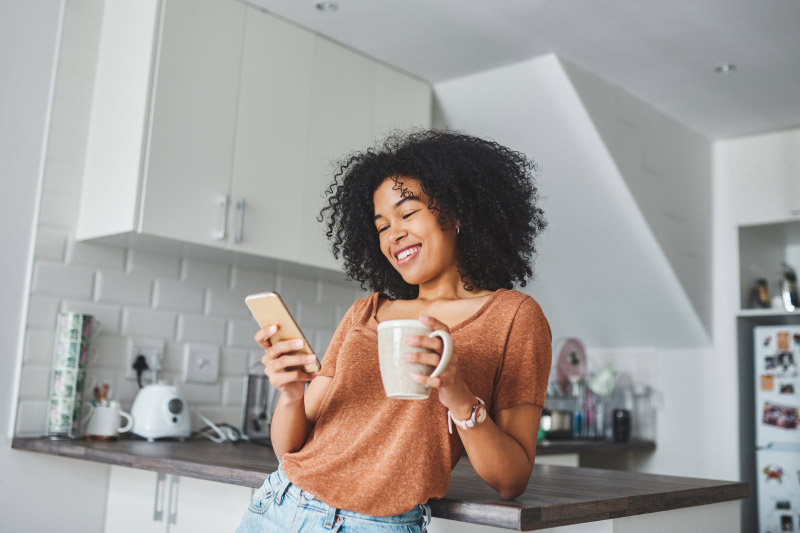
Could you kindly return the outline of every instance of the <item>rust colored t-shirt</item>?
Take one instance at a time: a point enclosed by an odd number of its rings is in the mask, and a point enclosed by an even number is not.
[[[333,378],[320,407],[317,420],[303,448],[283,456],[282,466],[291,482],[334,507],[377,516],[403,513],[430,499],[443,497],[448,489],[451,471],[465,451],[457,431],[448,434],[447,410],[440,402],[435,388],[427,400],[404,400],[387,398],[381,380],[377,347],[377,303],[380,292],[355,301],[341,321],[324,356],[319,375]],[[548,323],[538,303],[528,295],[516,290],[498,289],[473,316],[451,328],[455,359],[463,379],[473,393],[485,401],[490,415],[500,410],[527,403],[543,406],[551,363],[551,335]]]

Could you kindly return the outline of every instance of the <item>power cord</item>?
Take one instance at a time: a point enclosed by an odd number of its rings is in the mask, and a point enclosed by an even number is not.
[[[191,407],[188,409],[208,425],[199,430],[192,432],[191,437],[202,435],[216,443],[222,443],[226,441],[230,441],[235,442],[241,439],[241,433],[239,429],[226,423],[216,424],[206,417]]]

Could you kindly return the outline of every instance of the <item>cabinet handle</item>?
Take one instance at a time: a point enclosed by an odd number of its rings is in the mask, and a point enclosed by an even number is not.
[[[177,521],[178,492],[180,477],[175,475],[171,475],[170,484],[169,497],[168,520],[168,525],[176,525]]]
[[[237,201],[236,206],[238,213],[237,229],[234,238],[234,242],[238,243],[242,242],[243,238],[243,227],[245,211],[245,199],[241,199]]]
[[[225,240],[227,236],[227,222],[229,210],[230,199],[228,195],[224,195],[219,197],[219,203],[221,207],[221,216],[219,228],[215,235],[216,240]]]
[[[163,521],[163,489],[162,487],[166,480],[166,474],[162,473],[157,474],[156,484],[154,508],[153,520],[159,522]]]

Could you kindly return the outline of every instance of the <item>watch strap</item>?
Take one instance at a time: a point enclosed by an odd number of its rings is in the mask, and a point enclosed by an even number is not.
[[[481,405],[485,406],[485,402],[483,400],[476,396],[478,403],[473,405],[470,417],[464,420],[459,420],[455,419],[451,411],[448,409],[448,430],[451,435],[453,432],[452,424],[454,423],[462,429],[468,429],[477,425],[476,416],[478,409]]]

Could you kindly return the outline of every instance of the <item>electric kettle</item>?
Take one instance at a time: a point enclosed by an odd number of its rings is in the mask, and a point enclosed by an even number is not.
[[[154,383],[147,385],[140,389],[132,405],[131,414],[134,420],[132,432],[137,435],[145,438],[151,442],[159,438],[172,438],[185,439],[191,437],[191,418],[187,404],[178,388],[164,383]]]

